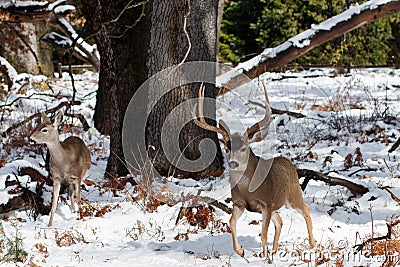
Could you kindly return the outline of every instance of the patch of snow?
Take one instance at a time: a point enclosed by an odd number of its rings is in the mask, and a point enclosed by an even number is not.
[[[13,81],[15,81],[18,75],[18,74],[14,67],[4,58],[0,56],[0,65],[3,65],[7,70],[8,74]]]
[[[58,0],[54,2],[49,4],[48,6],[48,10],[52,10],[56,7],[67,2],[66,0]]]
[[[75,10],[75,6],[69,5],[61,5],[63,6],[58,6],[54,9],[54,13],[57,14],[61,14],[74,11]]]

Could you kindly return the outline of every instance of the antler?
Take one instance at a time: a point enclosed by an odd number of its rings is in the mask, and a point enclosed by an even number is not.
[[[269,105],[269,99],[265,83],[264,82],[262,83],[263,87],[266,101],[266,112],[264,118],[250,127],[245,131],[244,137],[247,136],[246,138],[252,143],[253,142],[259,142],[263,140],[267,134],[269,129],[269,126],[272,120],[271,117],[272,111]],[[258,133],[258,134],[255,138],[254,135]]]
[[[224,128],[220,128],[212,125],[210,125],[205,121],[203,113],[204,93],[205,87],[203,83],[202,83],[199,89],[199,95],[198,106],[199,118],[198,120],[196,112],[197,106],[197,104],[195,104],[194,108],[192,113],[194,118],[194,122],[200,127],[214,132],[220,133],[223,137],[224,143],[226,144],[229,142],[230,138],[229,134]]]

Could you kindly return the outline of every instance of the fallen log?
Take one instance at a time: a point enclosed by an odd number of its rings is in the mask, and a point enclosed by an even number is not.
[[[357,184],[353,182],[343,179],[329,176],[316,171],[311,170],[307,169],[298,169],[298,173],[299,177],[304,177],[305,179],[302,185],[301,186],[302,190],[304,191],[307,186],[309,181],[311,180],[322,181],[329,185],[337,186],[335,185],[337,185],[345,187],[354,195],[356,196],[360,196],[368,192],[369,192],[368,188],[360,184]]]
[[[42,196],[43,191],[43,187],[46,182],[48,178],[44,177],[39,174],[34,180],[38,182],[36,186],[35,192],[31,191],[28,187],[23,186],[18,179],[12,181],[8,181],[7,186],[17,186],[11,191],[19,192],[19,195],[12,198],[6,203],[0,205],[0,214],[4,214],[15,210],[24,209],[31,210],[31,214],[35,220],[39,214],[50,214],[50,206],[44,204],[44,200]],[[30,173],[31,174],[35,172],[27,172],[26,174]]]

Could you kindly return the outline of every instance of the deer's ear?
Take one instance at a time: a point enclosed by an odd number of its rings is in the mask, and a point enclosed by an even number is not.
[[[54,119],[54,121],[53,126],[57,128],[61,123],[62,119],[63,113],[62,111],[58,111],[55,116]]]
[[[260,142],[265,139],[265,138],[268,134],[269,130],[269,124],[265,125],[261,125],[259,130],[252,135],[250,136],[248,136],[248,141],[249,143],[253,143]]]
[[[51,124],[51,120],[50,119],[45,112],[41,112],[41,123],[44,124]]]

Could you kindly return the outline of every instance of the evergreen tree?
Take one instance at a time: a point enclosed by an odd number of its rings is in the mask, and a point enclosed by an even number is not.
[[[306,1],[298,0],[274,0],[270,1],[264,0],[251,1],[247,0],[231,0],[226,5],[221,30],[221,41],[220,56],[221,60],[236,63],[247,60],[249,55],[260,54],[265,48],[277,46],[288,39],[310,28],[313,24],[317,24],[344,11],[351,2],[343,0],[310,0]],[[350,65],[357,66],[391,64],[398,61],[399,53],[395,40],[399,30],[397,25],[400,16],[396,14],[364,26],[357,30],[318,47],[298,58],[296,62],[302,64]]]

